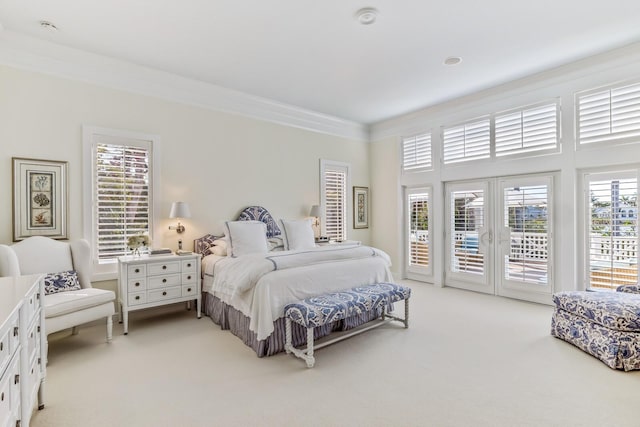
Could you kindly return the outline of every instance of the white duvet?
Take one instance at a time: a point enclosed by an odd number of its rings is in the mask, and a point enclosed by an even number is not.
[[[348,247],[340,246],[335,247],[325,246],[303,251],[285,251],[274,253],[254,255],[246,255],[236,258],[209,255],[203,259],[204,281],[203,289],[229,304],[250,318],[250,329],[256,333],[259,341],[265,339],[274,331],[273,322],[283,315],[285,305],[297,300],[324,293],[333,292],[364,284],[392,281],[389,256],[381,250],[365,246]]]

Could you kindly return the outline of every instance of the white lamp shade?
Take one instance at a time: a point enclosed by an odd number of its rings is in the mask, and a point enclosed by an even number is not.
[[[321,217],[321,210],[319,205],[313,205],[311,208],[309,216],[314,217]]]
[[[190,218],[191,214],[189,206],[186,202],[182,202],[173,202],[171,208],[169,218]]]

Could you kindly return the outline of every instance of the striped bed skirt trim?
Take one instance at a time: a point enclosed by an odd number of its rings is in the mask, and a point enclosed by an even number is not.
[[[249,329],[250,319],[241,312],[223,302],[218,298],[209,293],[203,292],[203,304],[204,314],[208,316],[224,330],[228,330],[242,340],[244,344],[253,349],[259,357],[270,356],[284,351],[285,337],[285,317],[280,317],[274,323],[274,332],[264,340],[257,340],[257,334]],[[327,335],[334,331],[343,331],[351,329],[381,317],[381,308],[318,327],[314,328],[314,339],[318,339]],[[306,344],[307,336],[307,329],[300,325],[293,322],[292,327],[292,343],[296,347]]]

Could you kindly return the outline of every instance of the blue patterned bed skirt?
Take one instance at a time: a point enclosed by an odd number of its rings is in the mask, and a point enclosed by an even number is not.
[[[257,340],[257,334],[249,329],[250,319],[241,312],[226,304],[216,297],[206,292],[202,296],[204,314],[208,316],[224,330],[228,330],[239,338],[260,357],[270,356],[284,351],[285,337],[285,317],[278,318],[274,323],[274,331],[266,340]],[[318,339],[327,335],[334,331],[342,331],[352,329],[370,321],[375,320],[381,316],[381,309],[371,311],[318,327],[314,329],[314,339]],[[295,323],[292,326],[292,343],[296,347],[306,344],[307,329]]]

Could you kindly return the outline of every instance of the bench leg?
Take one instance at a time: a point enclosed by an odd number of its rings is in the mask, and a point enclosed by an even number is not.
[[[306,362],[308,368],[312,368],[315,362],[314,353],[314,328],[307,328],[307,347],[306,354],[304,358]]]
[[[404,327],[407,328],[409,327],[409,298],[405,299],[405,308],[404,323]]]
[[[285,345],[284,347],[287,354],[290,354],[292,351],[292,340],[291,319],[287,318],[286,317],[285,324]]]

